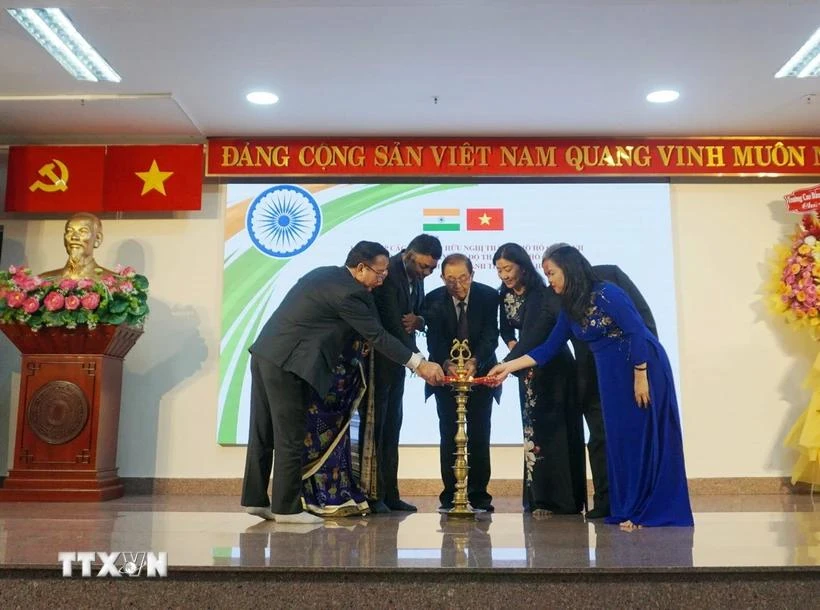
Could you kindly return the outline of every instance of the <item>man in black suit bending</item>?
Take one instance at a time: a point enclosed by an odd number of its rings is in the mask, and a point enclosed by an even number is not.
[[[303,511],[301,501],[301,458],[306,429],[306,413],[312,389],[320,396],[326,396],[332,382],[332,368],[341,354],[346,336],[353,330],[372,343],[375,350],[414,371],[434,386],[441,382],[444,373],[439,365],[428,361],[386,332],[380,323],[371,290],[380,285],[388,275],[388,252],[380,243],[361,241],[352,248],[343,266],[320,267],[303,276],[291,289],[263,328],[250,349],[252,389],[249,439],[241,503],[249,513],[279,522],[300,523],[319,523],[322,519]],[[273,481],[271,499],[268,503],[267,488],[273,461]],[[275,440],[276,460],[271,459]]]
[[[414,238],[404,250],[389,259],[389,275],[382,285],[373,290],[373,294],[381,320],[387,332],[413,351],[417,351],[416,332],[424,329],[424,320],[420,314],[424,296],[423,280],[435,270],[442,253],[442,247],[438,238],[424,233]],[[377,497],[371,499],[370,504],[374,514],[395,511],[416,512],[416,507],[402,500],[398,488],[399,447],[400,433],[403,417],[403,398],[406,370],[387,357],[377,355],[375,362],[375,443],[377,470]]]
[[[592,519],[608,517],[610,513],[605,434],[594,358],[586,342],[571,339],[577,365],[578,394],[581,408],[589,430],[589,439],[587,445],[592,473],[594,493],[593,498],[593,509],[587,511],[586,517]],[[599,280],[611,282],[624,290],[633,302],[645,323],[652,333],[657,336],[656,324],[649,306],[637,287],[626,274],[616,265],[597,265],[592,267]],[[547,248],[542,258],[542,265],[546,274],[545,262],[555,250],[570,245],[565,243],[556,243]]]
[[[495,352],[498,345],[498,292],[489,286],[473,281],[473,268],[470,260],[465,254],[449,254],[442,262],[442,276],[445,286],[432,291],[425,300],[423,309],[427,328],[427,341],[430,360],[440,364],[448,375],[455,375],[455,366],[449,358],[454,339],[468,339],[472,357],[467,366],[471,376],[482,376],[497,363]],[[492,399],[500,395],[500,388],[477,386],[470,392],[467,409],[467,426],[469,465],[467,488],[468,499],[473,508],[493,511],[492,497],[487,491],[490,475],[490,440]],[[456,404],[454,395],[450,388],[428,386],[425,395],[435,394],[440,432],[440,466],[444,489],[440,495],[440,509],[445,510],[453,507],[456,480],[453,470],[455,460]]]

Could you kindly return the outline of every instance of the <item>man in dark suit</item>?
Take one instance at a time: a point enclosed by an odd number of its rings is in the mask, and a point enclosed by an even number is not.
[[[423,309],[427,328],[427,341],[430,361],[439,363],[448,375],[455,375],[455,366],[449,356],[454,339],[467,339],[473,357],[467,364],[470,376],[482,376],[497,363],[495,352],[498,345],[498,292],[489,286],[473,281],[473,268],[470,260],[465,254],[449,254],[442,262],[442,276],[445,286],[432,291],[425,300]],[[493,511],[492,497],[487,491],[490,475],[490,440],[492,399],[500,395],[500,388],[477,386],[471,392],[468,399],[467,426],[469,466],[467,486],[468,499],[473,508]],[[453,507],[456,480],[453,470],[455,460],[456,404],[452,389],[445,387],[432,387],[427,385],[425,395],[435,394],[440,430],[440,466],[444,489],[440,495],[441,510]]]
[[[587,445],[594,487],[593,504],[594,508],[586,513],[587,518],[592,519],[608,517],[610,513],[608,479],[606,457],[605,433],[594,358],[586,342],[573,339],[572,343],[576,358],[579,402],[589,430],[589,439]],[[656,323],[649,307],[639,290],[627,275],[616,265],[595,265],[593,269],[599,280],[611,282],[622,288],[632,300],[645,323],[652,333],[657,336]],[[546,274],[545,262],[555,250],[570,245],[565,243],[557,243],[547,247],[542,259],[542,265]]]
[[[387,332],[413,351],[417,351],[416,332],[424,329],[424,319],[419,315],[424,298],[423,280],[433,272],[442,253],[441,242],[435,237],[424,233],[414,238],[404,250],[389,259],[389,276],[382,285],[374,290],[373,294],[381,320]],[[399,446],[400,432],[403,416],[403,396],[406,372],[404,367],[387,358],[377,355],[375,363],[375,443],[377,470],[377,497],[370,502],[373,512],[405,511],[414,512],[416,507],[402,500],[398,488]]]
[[[321,518],[302,511],[301,496],[301,463],[306,427],[306,414],[312,390],[324,398],[331,386],[334,366],[343,349],[345,339],[354,331],[372,343],[375,350],[411,369],[433,385],[440,383],[444,374],[439,365],[428,361],[387,333],[380,323],[371,290],[380,285],[388,275],[388,251],[379,243],[362,241],[351,249],[343,266],[320,267],[303,276],[291,289],[263,328],[250,349],[252,386],[249,440],[241,503],[249,513],[279,522],[298,523],[321,523]],[[273,460],[273,475],[271,502],[266,493]],[[277,459],[271,460],[275,441]]]

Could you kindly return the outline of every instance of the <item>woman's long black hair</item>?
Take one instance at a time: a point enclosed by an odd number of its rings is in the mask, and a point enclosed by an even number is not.
[[[497,249],[493,257],[492,261],[494,265],[502,258],[518,265],[522,274],[521,279],[526,292],[545,286],[545,282],[542,276],[537,272],[530,256],[523,247],[515,243],[505,243]],[[506,286],[502,284],[500,290],[502,294],[507,290]]]
[[[583,319],[590,304],[590,297],[594,283],[599,281],[588,260],[573,246],[564,246],[557,249],[550,254],[547,260],[551,260],[554,264],[560,268],[564,275],[565,284],[563,292],[560,296],[562,307],[574,321],[579,322]]]

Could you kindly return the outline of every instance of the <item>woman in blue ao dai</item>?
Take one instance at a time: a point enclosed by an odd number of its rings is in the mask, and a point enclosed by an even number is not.
[[[488,373],[502,381],[509,373],[549,361],[558,353],[572,335],[588,343],[595,358],[607,441],[607,466],[610,483],[611,516],[607,518],[607,523],[619,523],[623,529],[629,530],[644,526],[693,526],[685,469],[680,420],[670,362],[662,346],[646,326],[626,293],[612,283],[598,281],[587,259],[575,248],[568,246],[556,250],[544,264],[550,284],[561,297],[562,309],[555,326],[546,341],[523,356],[497,366]]]

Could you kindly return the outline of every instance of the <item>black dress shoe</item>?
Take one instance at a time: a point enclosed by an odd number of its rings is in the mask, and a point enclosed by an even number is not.
[[[595,507],[594,509],[587,511],[585,515],[586,519],[599,519],[604,518],[610,516],[610,512],[609,508],[599,507]]]
[[[472,508],[477,510],[481,510],[487,512],[494,512],[494,507],[492,504],[488,503],[486,504],[482,504],[472,505]]]
[[[441,512],[445,512],[450,510],[454,508],[454,504],[450,503],[444,503],[439,506],[438,511]]]
[[[384,514],[391,512],[390,506],[389,508],[384,501],[380,500],[370,500],[368,501],[371,513],[376,514]]]
[[[385,501],[384,505],[385,504],[390,511],[407,512],[417,512],[417,507],[399,499],[394,501]]]

